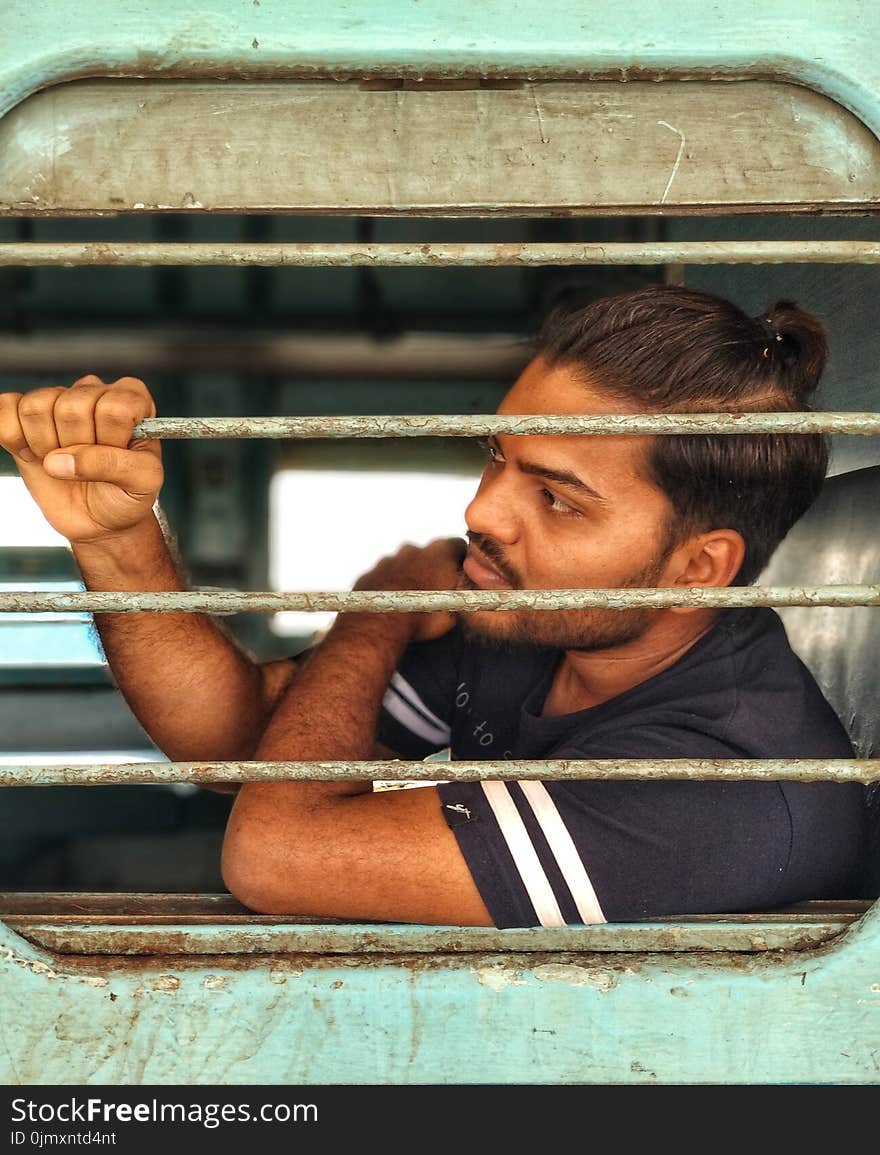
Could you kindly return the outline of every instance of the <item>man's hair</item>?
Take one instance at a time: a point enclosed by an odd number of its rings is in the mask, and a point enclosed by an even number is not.
[[[589,384],[613,400],[624,400],[652,412],[722,412],[809,411],[807,400],[817,386],[828,352],[824,325],[790,301],[779,301],[755,319],[724,298],[680,287],[658,285],[594,301],[582,308],[564,304],[553,310],[538,335],[536,353],[550,365],[578,369]],[[669,528],[670,547],[697,533],[721,527],[736,530],[745,540],[746,554],[734,585],[754,582],[783,538],[819,495],[828,466],[828,438],[818,434],[738,434],[734,435],[660,435],[653,437],[647,463],[650,479],[670,498],[675,522]]]

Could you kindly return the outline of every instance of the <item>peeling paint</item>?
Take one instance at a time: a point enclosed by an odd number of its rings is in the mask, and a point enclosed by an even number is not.
[[[60,977],[58,972],[48,965],[38,960],[25,960],[15,959],[14,961],[20,965],[24,966],[32,972],[48,979],[57,979]]]
[[[500,991],[510,986],[521,986],[525,984],[520,972],[501,965],[476,968],[474,971],[480,984],[496,991]]]
[[[152,984],[153,989],[159,991],[168,991],[166,992],[177,991],[180,987],[180,980],[175,976],[166,974],[158,977]]]
[[[576,986],[582,986],[587,985],[606,992],[618,986],[618,978],[613,972],[603,969],[595,969],[576,965],[560,963],[548,963],[533,967],[533,975],[541,981],[563,983]]]

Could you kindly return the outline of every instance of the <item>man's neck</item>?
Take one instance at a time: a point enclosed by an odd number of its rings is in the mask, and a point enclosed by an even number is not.
[[[557,670],[542,711],[542,716],[558,716],[592,707],[614,698],[675,664],[717,622],[717,611],[699,610],[689,614],[662,612],[644,635],[632,642],[602,651],[567,651]]]

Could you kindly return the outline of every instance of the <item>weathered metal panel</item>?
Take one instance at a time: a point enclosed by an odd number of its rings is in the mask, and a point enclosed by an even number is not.
[[[756,952],[805,949],[821,944],[841,933],[858,917],[851,913],[830,918],[807,920],[781,916],[754,917],[746,922],[709,920],[692,923],[605,924],[548,931],[535,928],[499,931],[478,927],[352,926],[291,925],[215,924],[148,925],[84,921],[43,921],[12,916],[6,924],[33,944],[58,953],[88,956],[251,955],[288,953],[373,955],[385,953],[446,954],[498,952],[674,952],[686,950],[724,952]]]
[[[276,781],[376,781],[435,782],[441,772],[444,781],[573,779],[656,780],[757,780],[871,782],[880,780],[880,759],[594,759],[545,759],[538,761],[513,759],[477,761],[294,761],[154,762],[0,765],[0,786],[102,785]]]
[[[58,925],[68,922],[88,921],[93,926],[102,923],[122,923],[134,925],[156,925],[178,922],[193,923],[266,925],[287,924],[307,924],[311,927],[342,924],[344,920],[331,917],[260,915],[254,914],[226,892],[173,892],[100,892],[74,891],[32,892],[0,892],[0,917],[8,926],[17,927],[20,921],[49,920]],[[658,919],[658,923],[678,923],[733,922],[746,924],[757,919],[791,919],[802,923],[856,919],[865,913],[871,905],[867,900],[814,900],[797,903],[776,909],[773,914],[689,915],[682,919],[665,917]]]
[[[700,952],[643,954],[541,953],[218,956],[79,959],[38,949],[8,928],[0,930],[0,1080],[8,1084],[473,1083],[871,1083],[880,1081],[880,951],[880,909],[876,906],[830,944],[813,950],[741,954]]]
[[[701,206],[719,211],[747,207],[868,206],[880,200],[880,144],[859,120],[825,97],[791,85],[766,83],[509,83],[502,87],[418,86],[292,82],[263,84],[91,81],[55,87],[26,101],[0,121],[0,213],[48,214],[135,211],[269,211],[374,213],[593,213],[604,210],[652,212]]]
[[[839,934],[866,912],[871,903],[861,900],[809,901],[771,912],[664,917],[649,923],[504,930],[470,927],[425,927],[376,924],[349,925],[340,919],[254,914],[227,894],[0,893],[0,920],[35,945],[62,953],[159,955],[178,954],[376,953],[585,951],[631,952],[696,950],[758,951],[808,948]]]
[[[317,7],[305,0],[257,4],[231,0],[202,0],[196,12],[175,0],[94,0],[87,6],[59,6],[50,0],[5,0],[2,15],[5,34],[0,49],[0,116],[31,94],[61,80],[97,76],[286,79],[301,77],[386,77],[415,79],[465,77],[534,79],[606,78],[615,80],[754,77],[790,80],[827,95],[852,111],[877,135],[880,130],[880,62],[875,46],[880,32],[880,9],[861,0],[830,0],[806,5],[800,0],[741,0],[735,5],[706,5],[699,0],[680,0],[673,8],[657,0],[635,0],[610,14],[606,3],[573,0],[511,5],[505,0],[486,0],[478,5],[444,0],[383,0],[382,5],[346,0]]]

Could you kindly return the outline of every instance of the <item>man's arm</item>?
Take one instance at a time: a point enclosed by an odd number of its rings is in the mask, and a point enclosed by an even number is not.
[[[126,701],[154,742],[170,759],[190,761],[252,758],[275,701],[294,673],[295,664],[291,660],[260,666],[208,615],[179,613],[95,614],[95,623],[113,676]],[[74,555],[89,590],[175,591],[185,589],[156,518],[152,516],[129,531],[97,544],[74,544]]]
[[[51,525],[70,541],[87,588],[95,590],[172,591],[184,589],[153,509],[163,480],[159,442],[130,440],[134,425],[156,413],[152,399],[143,382],[128,377],[110,385],[88,376],[70,387],[0,395],[0,445],[11,453],[30,492]],[[222,760],[252,757],[274,703],[294,672],[292,661],[258,667],[209,616],[198,614],[95,614],[95,621],[113,675],[128,704],[158,747],[172,760]]]
[[[261,911],[417,922],[491,925],[491,920],[442,813],[438,792],[434,788],[372,793],[369,784],[348,781],[257,783],[242,786],[230,817],[223,849],[223,877],[230,891],[248,906]],[[397,661],[410,641],[440,634],[451,624],[447,615],[343,614],[281,700],[255,756],[263,760],[359,760],[371,756],[381,699]],[[446,588],[455,584],[460,547],[439,541],[421,551],[409,546],[358,583],[358,588]]]

